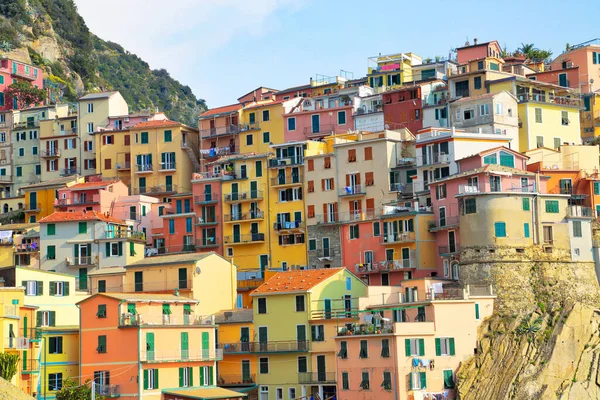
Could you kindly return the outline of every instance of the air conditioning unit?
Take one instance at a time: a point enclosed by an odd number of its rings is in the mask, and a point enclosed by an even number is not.
[[[130,118],[129,117],[125,117],[124,120],[124,122],[129,122],[130,120]]]

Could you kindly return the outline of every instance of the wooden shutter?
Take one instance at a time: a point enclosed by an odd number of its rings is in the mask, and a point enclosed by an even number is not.
[[[55,327],[55,311],[49,311],[49,326]]]
[[[360,185],[361,183],[361,177],[360,173],[357,173],[356,176],[356,185]]]
[[[194,368],[190,367],[188,369],[188,385],[189,387],[193,387],[193,369]]]
[[[208,367],[209,375],[209,385],[212,386],[213,384],[213,367],[211,366]]]
[[[324,167],[325,169],[329,169],[331,166],[331,161],[330,157],[325,157],[324,160]]]
[[[314,160],[310,159],[309,159],[307,163],[308,171],[314,171]]]
[[[451,356],[454,356],[455,354],[455,342],[454,338],[449,338],[449,352]]]
[[[315,214],[315,210],[314,205],[310,205],[308,206],[307,217],[310,218],[314,218]]]
[[[374,173],[372,172],[367,172],[365,175],[365,183],[367,186],[371,186],[374,185]]]
[[[37,291],[36,295],[38,296],[42,296],[43,294],[43,281],[36,281],[37,283]]]
[[[312,180],[307,182],[307,191],[310,193],[314,192],[314,180],[313,182]]]
[[[348,162],[352,162],[356,161],[356,149],[349,149],[348,152]]]
[[[367,211],[368,211],[374,210],[374,199],[370,198],[371,199],[366,199],[366,207]]]
[[[334,221],[338,221],[338,210],[337,203],[333,203],[334,213]]]
[[[424,357],[425,353],[424,339],[418,339],[419,349],[419,355]]]
[[[204,373],[205,367],[200,367],[200,386],[204,386]]]
[[[321,181],[322,185],[321,184],[322,188],[322,191],[325,191],[325,179],[322,179]]]
[[[327,204],[323,204],[323,222],[327,223],[328,221],[327,208]]]
[[[352,200],[349,204],[350,212],[353,213],[354,213],[355,209],[354,207],[354,203]]]
[[[364,159],[367,160],[372,160],[372,147],[368,146],[370,147],[365,147],[364,152]]]
[[[73,149],[76,149],[77,147],[77,140],[73,139],[72,138],[73,142]]]
[[[346,174],[346,187],[349,187],[350,185],[350,175],[348,174]]]
[[[129,146],[130,144],[130,135],[124,135],[124,145]]]
[[[178,370],[179,374],[179,387],[183,387],[183,381],[184,375],[183,368],[179,368]]]
[[[149,372],[146,368],[143,372],[143,387],[145,390],[148,389],[148,374]]]
[[[359,213],[362,212],[362,200],[358,200],[357,204],[357,208],[356,209]]]
[[[111,168],[111,159],[109,158],[107,159],[105,159],[105,164],[104,168],[107,170],[110,170]]]

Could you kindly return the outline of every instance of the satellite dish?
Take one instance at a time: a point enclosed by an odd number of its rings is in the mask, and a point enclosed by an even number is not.
[[[201,270],[199,266],[198,265],[195,269],[194,273],[195,275],[199,275],[201,272]]]

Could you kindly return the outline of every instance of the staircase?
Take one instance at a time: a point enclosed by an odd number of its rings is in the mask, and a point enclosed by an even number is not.
[[[200,173],[201,169],[198,144],[194,141],[186,137],[186,140],[182,141],[181,146],[182,149],[185,150],[192,164],[193,171],[192,172],[196,173]]]

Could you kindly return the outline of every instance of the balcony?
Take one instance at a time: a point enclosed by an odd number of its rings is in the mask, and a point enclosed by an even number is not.
[[[264,219],[264,212],[259,210],[255,210],[257,211],[252,211],[244,213],[230,214],[223,214],[224,222],[237,222],[241,221],[260,220]]]
[[[141,362],[167,362],[171,361],[175,362],[182,361],[219,361],[223,359],[223,349],[213,349],[199,350],[193,349],[195,350],[156,350],[152,351],[146,350],[142,351],[140,356]]]
[[[259,122],[252,122],[248,123],[240,124],[240,132],[245,132],[249,131],[260,130],[260,126]]]
[[[224,239],[224,244],[228,245],[245,244],[260,243],[264,243],[265,239],[265,233],[253,233],[251,234],[245,234],[225,236]]]
[[[271,186],[275,187],[279,186],[294,185],[302,185],[303,181],[302,174],[300,173],[296,175],[277,176],[279,177],[271,178]]]
[[[219,240],[215,237],[203,237],[205,238],[197,239],[196,244],[196,248],[212,248],[217,247],[220,245]]]
[[[210,138],[214,137],[231,135],[240,133],[240,125],[229,124],[229,125],[200,130],[200,135],[202,139]]]
[[[3,183],[11,183],[13,180],[12,175],[0,175],[0,182]]]
[[[40,247],[38,243],[34,242],[32,243],[21,243],[23,244],[16,245],[14,249],[15,253],[37,253],[40,251]]]
[[[439,256],[447,256],[457,254],[461,253],[460,252],[460,248],[457,244],[453,246],[438,246],[438,252]]]
[[[248,201],[263,200],[263,190],[256,190],[248,192],[241,192],[225,194],[224,199],[225,202],[243,202]]]
[[[219,346],[222,350],[224,354],[238,354],[261,353],[279,353],[302,352],[307,352],[309,348],[309,341],[300,341],[294,340],[292,341],[279,341],[257,342],[243,342],[219,344]]]
[[[157,185],[150,187],[145,187],[133,188],[133,194],[136,195],[140,194],[153,195],[161,195],[173,193],[177,192],[177,185]]]
[[[418,157],[418,161],[417,165],[425,167],[428,166],[433,166],[446,165],[452,162],[452,154],[445,154],[441,153],[439,154],[432,154],[431,156],[425,157],[422,156]]]
[[[78,174],[79,172],[78,168],[74,167],[70,167],[68,168],[64,168],[60,170],[60,176],[69,176]]]
[[[71,205],[85,205],[100,204],[100,195],[93,195],[88,198],[88,196],[79,196],[71,198],[61,199],[56,200],[56,207],[63,207]]]
[[[103,398],[115,398],[120,397],[120,392],[119,385],[105,385],[95,384],[95,390],[97,395],[103,396]]]
[[[555,104],[563,106],[570,106],[574,107],[581,108],[582,103],[580,98],[571,97],[555,96],[551,94],[547,95],[543,93],[522,93],[516,95],[519,103],[531,102],[544,103]]]
[[[356,185],[352,186],[347,186],[339,189],[337,194],[341,197],[358,196],[365,195],[366,193],[366,187],[363,185]]]
[[[289,222],[277,222],[273,223],[273,230],[277,232],[278,233],[284,233],[282,234],[298,231],[305,229],[305,222],[303,221],[293,221]]]
[[[408,243],[416,241],[416,236],[414,232],[401,232],[399,233],[391,233],[386,236],[382,236],[382,239],[381,243],[393,244],[400,243]]]
[[[158,314],[159,313],[149,314],[137,314],[123,313],[119,319],[119,327],[156,326],[214,326],[214,316],[210,315],[205,316],[192,314],[188,315]],[[172,282],[172,285],[168,287],[179,287],[181,290],[191,286],[190,282],[186,281]],[[146,285],[145,290],[150,291],[156,291],[161,290],[160,288],[166,288],[164,283],[159,287],[158,285],[154,290]]]
[[[194,202],[201,205],[204,204],[209,204],[218,203],[220,197],[219,193],[205,193],[203,194],[194,196]]]
[[[153,165],[151,164],[136,164],[135,168],[135,172],[138,174],[146,174],[153,173]]]
[[[594,218],[594,212],[592,208],[588,207],[579,206],[571,205],[566,208],[566,214],[567,218]]]
[[[220,222],[218,218],[214,215],[208,215],[202,217],[198,217],[198,221],[195,226],[205,226],[218,224]]]
[[[159,168],[159,172],[165,172],[176,171],[176,163],[174,162],[161,162]]]
[[[131,168],[131,162],[129,161],[125,161],[127,162],[117,163],[116,165],[116,169],[119,170],[130,170]]]
[[[459,226],[459,216],[447,216],[434,221],[429,222],[429,231],[432,232],[452,228]]]
[[[13,125],[13,129],[17,130],[24,129],[28,129],[39,128],[40,124],[40,120],[33,120],[35,121],[18,122]]]
[[[410,258],[406,259],[394,260],[389,260],[377,262],[358,264],[355,265],[356,272],[360,274],[377,273],[383,272],[398,271],[404,271],[411,270],[416,268],[415,253],[414,251],[410,251]]]
[[[229,171],[223,170],[221,173],[221,178],[224,180],[246,180],[249,178],[247,170],[243,170],[239,169],[241,170]]]
[[[403,167],[414,166],[416,163],[416,158],[414,157],[404,157],[406,158],[401,158],[397,160],[396,166],[399,167]]]
[[[59,149],[50,149],[46,150],[41,150],[40,155],[41,158],[56,158],[60,157],[61,153]]]
[[[306,373],[298,373],[298,384],[336,384],[336,372],[308,372]]]
[[[256,383],[256,378],[255,374],[248,374],[244,375],[240,374],[227,374],[223,375],[221,373],[218,377],[218,386],[238,386],[251,385]]]
[[[18,363],[21,365],[21,373],[24,374],[35,374],[39,373],[40,367],[40,363],[38,359],[28,359],[26,360],[22,360]]]
[[[279,158],[270,159],[269,162],[269,168],[274,168],[286,166],[297,165],[301,165],[303,162],[303,156],[298,155],[298,156],[283,157]]]
[[[322,136],[329,135],[333,133],[335,128],[335,125],[331,124],[326,124],[322,125],[309,127],[305,127],[303,131],[304,135],[309,136],[307,137]]]
[[[529,184],[531,185],[523,186],[499,187],[495,185],[476,186],[470,185],[459,185],[459,195],[464,195],[486,193],[501,193],[505,192],[512,193],[535,193],[536,189],[534,184]]]
[[[7,337],[5,338],[4,339],[4,348],[5,350],[9,349],[18,350],[26,350],[30,348],[30,342],[28,338],[22,337]]]
[[[97,264],[98,260],[97,256],[88,256],[84,257],[68,257],[66,258],[66,262],[67,266],[84,266],[88,267],[90,266],[94,266]]]
[[[138,231],[120,230],[115,231],[108,231],[104,233],[104,239],[129,239],[134,240],[145,241],[146,239],[144,232]]]
[[[25,212],[39,212],[41,209],[41,203],[26,203],[25,208]]]

